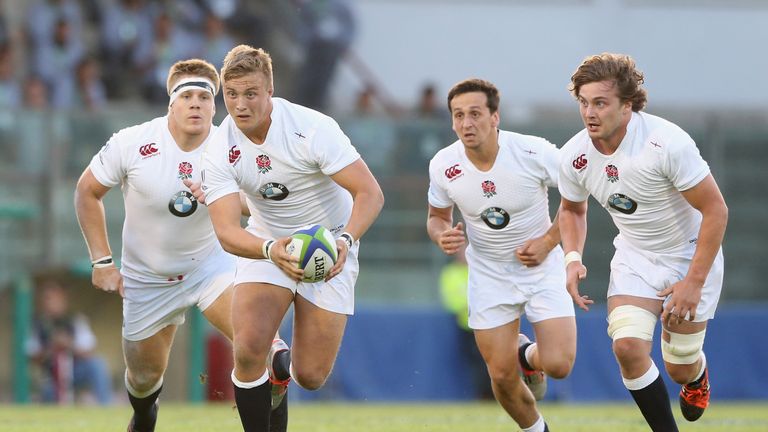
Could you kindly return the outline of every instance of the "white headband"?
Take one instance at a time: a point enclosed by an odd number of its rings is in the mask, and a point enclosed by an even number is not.
[[[209,79],[202,77],[187,77],[179,80],[169,92],[170,97],[169,108],[175,100],[177,98],[186,91],[195,89],[207,91],[213,96],[215,96],[215,86]]]

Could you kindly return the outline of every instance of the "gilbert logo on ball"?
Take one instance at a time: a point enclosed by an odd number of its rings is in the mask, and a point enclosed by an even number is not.
[[[318,225],[313,225],[301,228],[292,234],[292,240],[286,249],[289,254],[299,259],[298,267],[304,270],[303,282],[318,282],[324,280],[337,260],[336,242],[331,232],[322,226]]]

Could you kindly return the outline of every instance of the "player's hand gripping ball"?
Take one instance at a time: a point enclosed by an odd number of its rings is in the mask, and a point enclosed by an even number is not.
[[[322,226],[318,225],[311,225],[299,229],[292,234],[292,240],[287,247],[286,250],[289,254],[299,259],[298,267],[304,270],[304,276],[302,280],[305,282],[318,282],[324,280],[337,260],[337,255],[336,242],[331,232]]]

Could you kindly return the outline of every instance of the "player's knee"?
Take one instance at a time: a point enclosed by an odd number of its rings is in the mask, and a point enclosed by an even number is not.
[[[307,390],[319,390],[325,383],[329,374],[328,373],[318,369],[312,370],[301,370],[292,369],[292,372],[294,380],[299,386]]]
[[[146,368],[141,368],[139,369],[131,369],[128,373],[128,382],[133,389],[138,392],[145,392],[155,387],[160,380],[162,380],[164,371],[160,369]]]
[[[542,370],[546,375],[555,379],[564,379],[569,375],[573,367],[574,361],[573,357],[562,356],[564,357],[559,358],[554,361],[544,361],[542,365]]]
[[[491,380],[498,385],[506,386],[511,385],[515,385],[519,380],[517,379],[519,374],[517,367],[511,367],[510,364],[517,364],[510,362],[496,363],[490,362],[488,365],[488,373]]]
[[[618,361],[622,364],[630,363],[640,358],[647,357],[645,343],[652,341],[657,319],[656,315],[649,311],[633,305],[622,305],[613,309],[608,317],[608,335],[613,339],[613,351]]]
[[[265,366],[265,362],[268,352],[263,349],[259,349],[258,344],[253,341],[238,340],[234,347],[234,360],[238,369],[249,370]]]
[[[706,329],[693,334],[682,334],[671,332],[667,332],[670,337],[669,341],[662,340],[662,356],[667,366],[667,370],[671,378],[676,382],[684,384],[690,381],[691,374],[697,372],[692,370],[690,365],[694,365],[698,361],[702,354],[702,350],[705,338]]]
[[[635,338],[624,338],[613,341],[612,349],[617,361],[622,365],[626,367],[635,363],[643,361],[648,357],[648,351],[645,345],[645,342]]]

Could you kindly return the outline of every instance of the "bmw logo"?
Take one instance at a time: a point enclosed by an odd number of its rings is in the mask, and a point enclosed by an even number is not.
[[[607,202],[608,206],[622,213],[627,214],[633,214],[637,209],[637,202],[626,196],[622,194],[615,193],[609,197]]]
[[[268,199],[278,201],[285,199],[289,193],[288,189],[284,184],[269,182],[259,189],[259,191],[264,199]]]
[[[510,217],[508,212],[500,208],[495,207],[491,207],[481,212],[481,219],[492,229],[498,230],[502,229],[507,226],[510,220]]]
[[[177,217],[185,217],[189,216],[195,212],[198,206],[198,203],[191,192],[187,191],[179,191],[171,197],[168,208],[170,212]]]

